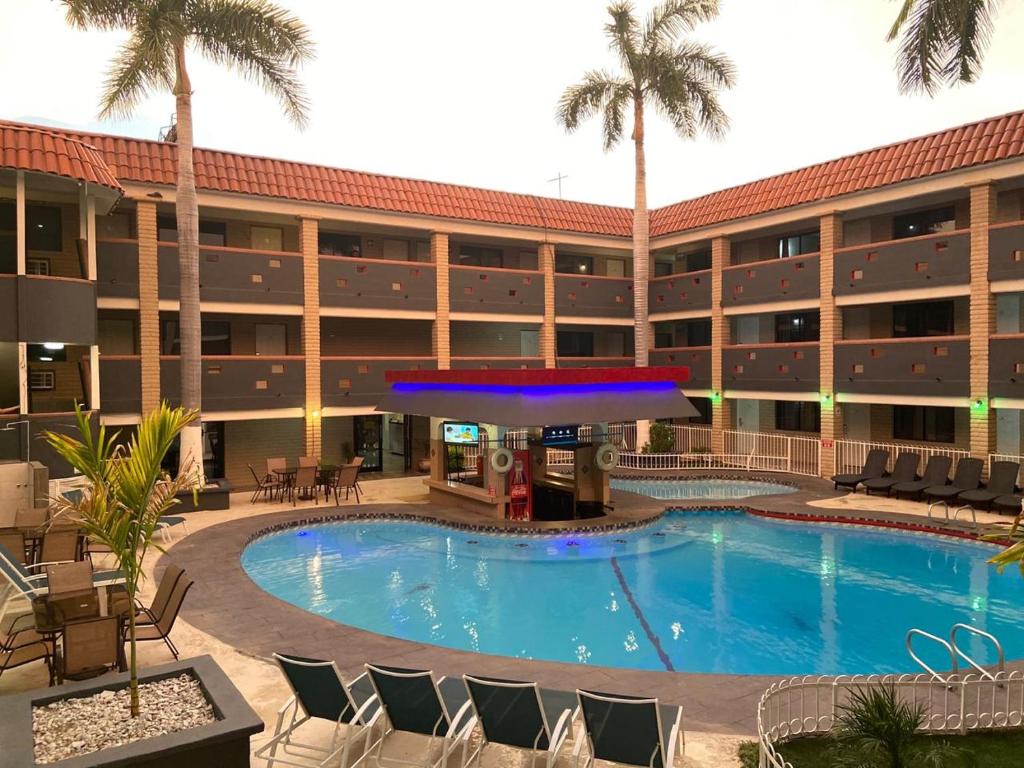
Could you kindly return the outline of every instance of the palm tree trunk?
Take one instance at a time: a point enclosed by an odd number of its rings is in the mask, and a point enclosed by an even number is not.
[[[180,278],[179,299],[179,320],[181,391],[181,405],[187,409],[201,410],[201,323],[199,274],[198,211],[193,160],[193,137],[191,103],[191,83],[186,69],[184,40],[176,45],[176,79],[174,92],[176,99],[177,175],[176,208]],[[203,462],[202,428],[198,419],[183,429],[180,440],[179,471],[192,471],[200,483],[204,477]]]
[[[644,145],[644,115],[642,98],[635,100],[633,137],[635,148],[635,197],[633,225],[634,343],[635,367],[647,367],[649,355],[648,286],[650,261],[649,254],[649,215],[646,196],[646,169]],[[637,421],[636,451],[649,442],[650,421]]]
[[[130,604],[129,615],[129,639],[130,711],[131,717],[136,718],[140,715],[139,687],[137,661],[137,646],[135,612],[135,590],[129,597]]]

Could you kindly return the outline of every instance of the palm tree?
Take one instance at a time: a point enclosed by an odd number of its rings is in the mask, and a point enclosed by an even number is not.
[[[181,403],[187,410],[201,409],[201,323],[199,285],[198,209],[193,162],[192,86],[187,67],[187,53],[194,49],[216,63],[229,65],[279,98],[287,116],[300,127],[306,124],[308,104],[296,74],[296,67],[313,55],[313,45],[306,27],[293,15],[265,0],[63,0],[69,24],[80,29],[127,30],[131,35],[114,58],[104,86],[99,117],[128,116],[151,90],[172,91],[176,101],[177,182],[176,207],[180,277],[179,326],[181,365]],[[179,473],[189,467],[201,483],[203,476],[202,428],[198,419],[186,426],[181,434]]]
[[[981,61],[993,30],[993,17],[1000,0],[903,0],[900,11],[887,36],[889,42],[899,39],[897,66],[901,91],[905,93],[922,91],[932,96],[941,86],[956,83],[970,83],[977,79],[981,70]]]
[[[649,106],[668,119],[679,136],[690,140],[703,131],[716,139],[724,134],[729,121],[718,99],[719,90],[732,87],[735,75],[731,60],[704,44],[679,38],[700,23],[718,16],[719,0],[664,0],[641,25],[630,2],[615,2],[607,8],[612,20],[604,27],[612,50],[619,60],[621,72],[590,70],[580,83],[567,88],[560,99],[556,117],[568,132],[574,131],[585,118],[602,117],[604,149],[608,151],[622,139],[628,110],[632,110],[632,137],[635,151],[635,197],[633,225],[634,331],[636,366],[648,366],[649,334],[648,311],[649,247],[649,215],[646,196],[645,108]],[[638,423],[636,449],[648,442],[649,423]]]

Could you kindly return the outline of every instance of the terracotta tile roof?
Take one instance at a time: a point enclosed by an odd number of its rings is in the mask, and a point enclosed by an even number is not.
[[[106,186],[120,193],[122,189],[115,175],[107,165],[102,154],[87,143],[60,132],[52,132],[45,129],[9,123],[0,123],[0,167],[57,175],[78,181]]]
[[[652,214],[651,236],[663,235],[872,189],[1024,155],[1024,112],[1015,112],[877,148],[716,192],[655,210]]]

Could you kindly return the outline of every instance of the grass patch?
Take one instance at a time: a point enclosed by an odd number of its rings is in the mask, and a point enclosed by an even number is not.
[[[929,739],[942,739],[963,750],[973,758],[974,765],[985,768],[1020,768],[1024,763],[1024,731],[979,733],[962,736],[951,735],[939,736],[914,736],[914,744],[927,744]],[[821,737],[804,737],[782,744],[779,748],[779,754],[796,768],[829,768],[828,751],[834,741]]]

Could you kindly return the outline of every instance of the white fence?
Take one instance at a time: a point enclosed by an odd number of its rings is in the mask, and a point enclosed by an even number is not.
[[[1020,487],[1024,482],[1021,477],[1024,477],[1024,456],[1011,454],[994,453],[989,455],[988,460],[988,473],[991,477],[991,470],[994,462],[1003,461],[1008,461],[1015,462],[1021,465],[1021,469],[1018,473],[1017,483]]]
[[[834,726],[843,706],[847,705],[853,692],[892,683],[901,699],[913,705],[923,705],[925,717],[920,731],[931,733],[964,733],[992,729],[1021,727],[1024,723],[1024,671],[997,672],[989,679],[973,674],[946,676],[944,681],[927,674],[893,676],[809,676],[792,678],[775,683],[762,694],[757,711],[760,768],[793,768],[778,751],[785,741],[796,736],[828,733]]]
[[[881,449],[889,451],[887,471],[891,471],[897,456],[902,452],[918,453],[921,457],[919,472],[923,470],[929,458],[937,455],[950,457],[954,466],[959,459],[971,455],[965,450],[939,446],[846,440],[835,440],[835,474],[856,473],[862,469],[868,453],[871,449]]]

